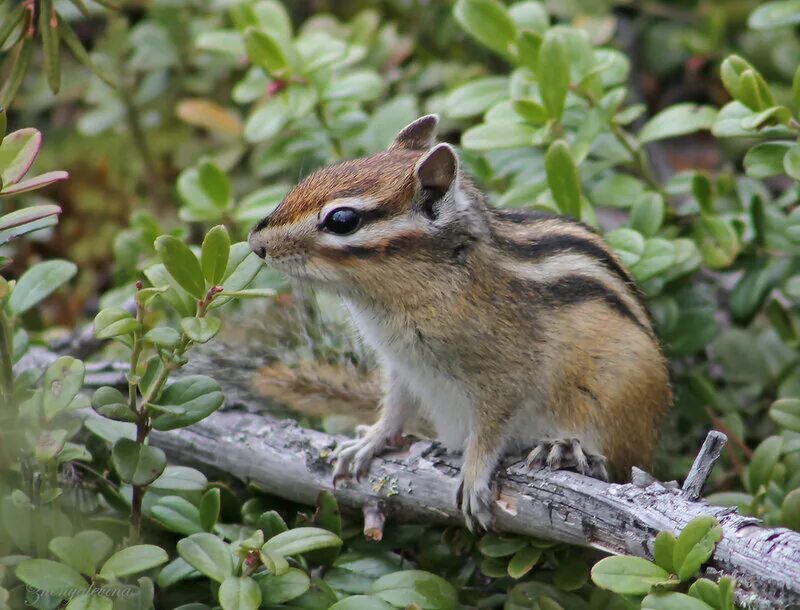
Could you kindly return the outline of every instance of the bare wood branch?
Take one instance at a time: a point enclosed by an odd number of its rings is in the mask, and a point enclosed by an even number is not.
[[[701,496],[702,489],[708,478],[727,441],[727,436],[721,432],[712,430],[708,434],[684,482],[682,489],[685,496],[689,499],[695,500]]]
[[[789,608],[800,604],[800,534],[783,528],[771,529],[760,527],[758,520],[738,515],[735,510],[688,499],[681,490],[669,489],[656,482],[644,486],[609,484],[568,472],[539,472],[520,474],[515,467],[497,474],[499,493],[495,508],[498,530],[551,539],[573,544],[589,546],[612,553],[622,553],[651,558],[655,534],[664,529],[678,534],[693,517],[712,514],[720,521],[724,534],[709,565],[709,575],[729,574],[737,579],[737,601],[748,608]],[[321,490],[331,490],[344,508],[359,509],[382,500],[384,513],[389,519],[458,524],[463,521],[454,501],[459,462],[453,457],[431,451],[432,443],[420,441],[403,450],[374,460],[368,476],[360,482],[350,481],[333,489],[330,454],[338,438],[298,426],[296,422],[236,411],[222,411],[187,429],[171,432],[152,432],[152,441],[177,461],[227,473],[259,486],[267,492],[298,502],[312,504]]]
[[[386,517],[383,507],[385,503],[381,500],[371,501],[363,506],[364,523],[364,536],[372,540],[377,541],[382,541]]]

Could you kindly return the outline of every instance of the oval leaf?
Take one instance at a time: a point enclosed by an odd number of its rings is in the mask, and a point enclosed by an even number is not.
[[[190,249],[180,240],[172,236],[163,235],[155,240],[155,248],[165,268],[178,285],[196,299],[204,299],[206,290],[205,282],[200,263]]]
[[[23,274],[18,280],[8,301],[8,307],[13,315],[20,315],[41,301],[73,277],[77,271],[77,265],[67,261],[58,259],[36,264]]]

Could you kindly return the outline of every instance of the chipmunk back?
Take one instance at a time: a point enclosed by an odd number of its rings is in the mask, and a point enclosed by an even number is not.
[[[492,501],[491,476],[502,454],[529,450],[530,467],[573,468],[585,474],[607,479],[606,463],[616,479],[625,476],[633,465],[648,465],[656,443],[660,419],[672,400],[667,368],[640,292],[612,250],[590,229],[571,219],[539,213],[493,209],[460,168],[456,152],[447,144],[433,145],[437,117],[425,116],[403,129],[387,152],[323,168],[297,185],[273,213],[252,229],[251,249],[292,278],[341,295],[362,338],[375,350],[385,375],[381,417],[365,436],[340,446],[335,476],[360,475],[418,411],[433,423],[440,440],[451,449],[464,451],[460,504],[469,525],[490,526]]]

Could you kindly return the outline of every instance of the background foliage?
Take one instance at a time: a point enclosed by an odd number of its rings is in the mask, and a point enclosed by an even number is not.
[[[333,497],[321,495],[315,508],[295,506],[167,462],[163,453],[146,443],[149,430],[179,428],[205,417],[224,402],[219,383],[207,375],[176,376],[247,298],[271,299],[257,311],[288,309],[295,326],[259,349],[297,369],[347,362],[355,372],[369,363],[336,324],[332,304],[290,291],[280,278],[261,267],[242,242],[249,227],[272,209],[297,179],[322,164],[379,151],[401,127],[425,112],[441,114],[441,137],[458,145],[465,165],[499,207],[537,207],[578,217],[602,231],[645,291],[672,366],[677,401],[664,435],[661,477],[681,478],[710,426],[726,431],[732,441],[710,484],[712,501],[800,530],[800,210],[800,50],[798,1],[499,2],[495,0],[278,3],[273,0],[110,2],[7,0],[0,6],[0,131],[0,410],[0,606],[77,609],[206,607],[383,608],[399,607],[612,608],[731,608],[730,582],[691,581],[719,538],[715,523],[695,523],[677,538],[662,534],[653,563],[629,558],[600,559],[595,553],[539,541],[488,535],[476,540],[463,531],[392,524],[381,544],[362,540],[359,524],[339,512]],[[111,341],[103,354],[129,362],[128,387],[82,391],[88,363],[66,356],[40,369],[11,369],[34,346],[68,334],[93,318],[97,338]],[[90,406],[104,418],[81,424],[80,410]]]

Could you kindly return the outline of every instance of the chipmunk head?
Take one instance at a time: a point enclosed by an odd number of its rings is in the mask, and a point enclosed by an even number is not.
[[[466,250],[485,230],[485,207],[481,195],[461,173],[456,152],[447,144],[433,145],[438,117],[429,115],[416,120],[402,130],[388,149],[374,155],[325,167],[311,174],[292,190],[275,210],[254,227],[248,240],[252,250],[291,277],[340,288],[389,275],[397,278],[415,273],[414,267],[426,262],[463,259]]]

